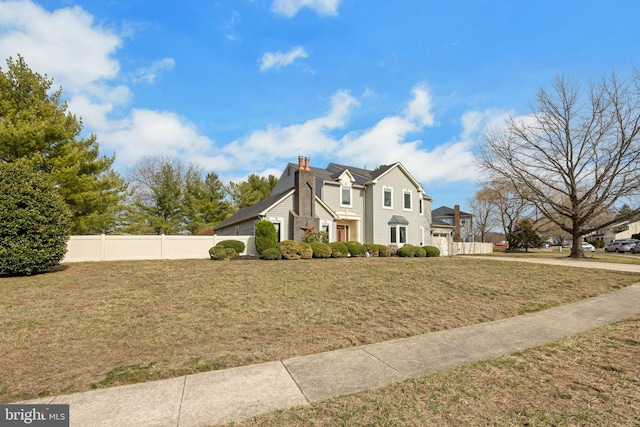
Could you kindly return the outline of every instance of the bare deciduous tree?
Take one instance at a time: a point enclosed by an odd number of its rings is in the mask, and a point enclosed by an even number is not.
[[[468,200],[473,216],[474,233],[479,236],[481,242],[485,242],[486,233],[495,227],[499,225],[497,205],[494,203],[495,195],[493,190],[485,187],[475,193],[474,197]]]
[[[605,220],[603,214],[624,201],[640,193],[640,73],[636,69],[628,80],[620,81],[614,73],[588,86],[588,90],[583,93],[578,86],[561,77],[556,78],[550,92],[541,88],[531,115],[509,119],[505,127],[487,134],[478,159],[490,177],[508,181],[516,192],[535,207],[537,211],[572,236],[573,244],[570,257],[582,257],[581,240],[584,235],[612,224],[616,220]],[[640,213],[640,207],[628,212],[629,218]]]

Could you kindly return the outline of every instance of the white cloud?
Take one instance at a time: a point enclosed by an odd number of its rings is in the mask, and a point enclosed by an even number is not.
[[[121,120],[109,122],[109,128],[100,133],[100,138],[106,145],[115,149],[119,159],[128,164],[133,164],[146,155],[163,155],[178,159],[189,161],[196,157],[201,158],[213,144],[210,139],[199,134],[195,126],[176,114],[168,111],[161,112],[142,109],[133,109],[129,116]]]
[[[158,76],[162,71],[169,70],[173,69],[175,65],[175,60],[171,58],[165,58],[155,62],[148,67],[140,68],[136,73],[135,81],[144,82],[148,84],[153,84]]]
[[[334,16],[338,14],[337,10],[341,0],[274,0],[272,4],[272,12],[288,17],[291,17],[296,15],[301,8],[306,7],[315,11],[319,15],[332,15]]]
[[[432,98],[428,90],[425,86],[415,86],[412,90],[413,99],[406,108],[405,113],[407,120],[411,121],[415,121],[422,126],[432,126],[434,122],[434,118],[432,112]]]
[[[93,16],[78,6],[60,9],[50,12],[30,1],[0,1],[0,57],[5,58],[22,55],[31,69],[54,79],[54,87],[62,85],[64,96],[68,99],[69,111],[82,118],[86,130],[97,134],[101,150],[105,154],[116,152],[116,165],[131,164],[146,155],[159,154],[173,156],[186,162],[200,160],[202,164],[229,167],[222,156],[206,156],[213,143],[210,139],[200,134],[192,123],[172,112],[142,109],[126,110],[133,95],[129,87],[116,83],[121,77],[119,63],[115,56],[123,42],[121,36],[95,22]],[[135,78],[152,84],[160,72],[173,68],[175,61],[170,58],[164,58],[139,71]]]
[[[290,51],[285,53],[281,52],[267,52],[262,55],[260,62],[260,71],[265,71],[272,68],[280,69],[293,63],[299,58],[306,58],[308,55],[305,49],[301,46],[295,46]]]
[[[270,126],[266,129],[254,131],[247,137],[234,141],[222,150],[232,159],[229,163],[244,169],[255,169],[256,165],[263,164],[265,157],[272,160],[283,159],[290,159],[300,153],[307,155],[331,153],[337,146],[338,142],[330,136],[329,132],[345,126],[350,112],[355,107],[359,105],[358,101],[346,91],[337,91],[332,98],[332,107],[328,114],[319,118],[311,119],[301,124],[295,124],[284,127],[277,125]]]
[[[50,12],[29,1],[0,1],[0,57],[6,58],[12,56],[22,55],[33,70],[55,77],[57,84],[62,84],[66,91],[76,93],[102,80],[115,78],[119,71],[119,63],[112,56],[121,45],[121,40],[118,36],[94,23],[93,17],[81,8],[76,6]]]

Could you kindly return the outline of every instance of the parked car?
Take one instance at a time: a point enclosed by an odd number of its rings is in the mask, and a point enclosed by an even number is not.
[[[639,253],[640,253],[640,244],[636,243],[636,245],[635,246],[631,248],[630,252],[634,254]]]
[[[632,251],[630,250],[636,246],[636,242],[633,240],[615,240],[608,244],[605,248],[605,252],[615,252],[619,253],[630,252]]]
[[[547,249],[545,248],[550,248],[551,246],[552,245],[548,242],[543,242],[542,244],[541,242],[540,248]]]
[[[595,252],[595,246],[592,245],[592,244],[583,241],[582,244],[582,248],[583,252]]]

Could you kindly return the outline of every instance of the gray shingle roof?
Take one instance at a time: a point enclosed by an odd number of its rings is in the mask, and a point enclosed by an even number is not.
[[[231,216],[215,226],[214,225],[214,230],[216,230],[236,224],[252,218],[258,218],[260,213],[270,206],[274,204],[291,192],[293,188],[287,190],[271,196],[251,206],[241,209]]]

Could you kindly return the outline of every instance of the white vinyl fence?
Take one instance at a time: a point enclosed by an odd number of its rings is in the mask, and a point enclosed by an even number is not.
[[[235,240],[244,241],[246,248],[242,255],[256,255],[254,236],[191,236],[169,235],[92,235],[90,236],[71,236],[67,244],[67,252],[62,262],[105,261],[128,260],[152,260],[209,258],[208,250],[222,240]]]
[[[452,255],[477,254],[484,254],[493,252],[493,243],[469,242],[451,242],[451,247]]]
[[[222,240],[238,240],[245,243],[245,250],[241,255],[257,255],[254,236],[191,236],[169,235],[93,235],[89,236],[71,236],[67,244],[67,252],[62,262],[106,261],[129,260],[197,259],[202,258],[209,258],[208,250]],[[493,245],[489,243],[448,242],[440,246],[441,256],[489,253],[493,251]]]

